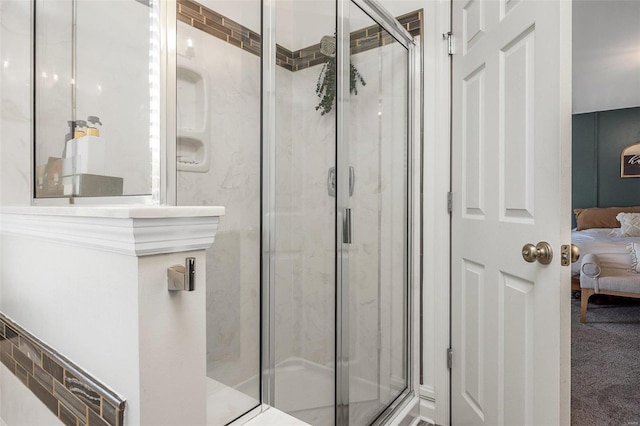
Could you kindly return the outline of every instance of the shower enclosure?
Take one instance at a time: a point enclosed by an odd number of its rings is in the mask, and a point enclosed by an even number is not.
[[[380,424],[410,392],[409,334],[412,208],[412,110],[414,42],[407,29],[375,2],[362,0],[290,1],[283,0],[215,1],[178,0],[176,14],[177,148],[176,183],[178,205],[225,205],[227,213],[207,260],[207,355],[209,424],[225,424],[266,403],[313,425]]]
[[[414,216],[418,129],[416,117],[416,40],[421,31],[422,11],[405,10],[397,20],[374,0],[38,0],[33,3],[34,159],[34,194],[37,204],[129,203],[193,205],[223,205],[226,209],[213,245],[207,253],[206,281],[207,285],[207,392],[208,424],[221,425],[257,413],[266,403],[315,426],[381,424],[412,394],[411,338]]]

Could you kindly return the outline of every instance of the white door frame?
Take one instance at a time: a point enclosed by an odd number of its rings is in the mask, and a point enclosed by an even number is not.
[[[449,305],[450,219],[447,208],[447,194],[450,190],[450,61],[448,53],[448,44],[443,35],[450,31],[450,0],[435,0],[424,3],[424,33],[423,42],[424,66],[423,70],[424,86],[424,107],[423,194],[423,245],[422,330],[423,334],[422,357],[422,373],[420,391],[420,416],[438,425],[449,425],[450,382],[446,351],[450,343],[450,312]]]

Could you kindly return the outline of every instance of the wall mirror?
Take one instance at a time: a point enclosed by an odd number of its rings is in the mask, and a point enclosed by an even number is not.
[[[79,0],[37,0],[33,3],[34,35],[34,190],[35,198],[66,198],[132,196],[150,196],[155,164],[159,164],[159,127],[160,71],[159,0],[129,0],[113,1]]]

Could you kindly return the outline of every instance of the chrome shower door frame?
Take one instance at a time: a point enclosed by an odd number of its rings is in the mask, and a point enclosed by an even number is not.
[[[262,301],[261,324],[261,383],[262,403],[271,406],[275,405],[275,261],[276,241],[275,237],[276,215],[275,211],[276,201],[276,50],[276,0],[262,0],[261,85],[262,98],[261,103],[261,133],[262,137],[261,150],[262,165],[261,178],[261,212],[262,216],[261,225],[261,295]]]
[[[372,424],[384,424],[414,395],[412,346],[413,292],[413,216],[415,199],[413,174],[414,170],[415,124],[415,90],[419,85],[419,75],[416,71],[416,56],[418,52],[415,41],[406,29],[377,0],[337,0],[337,85],[336,108],[337,112],[336,149],[337,190],[336,205],[336,382],[336,425],[349,425],[349,388],[350,384],[349,363],[350,334],[349,307],[350,292],[349,273],[349,244],[343,241],[346,222],[350,220],[347,211],[349,204],[349,134],[350,120],[349,113],[350,91],[350,8],[351,2],[358,7],[392,36],[407,50],[407,152],[407,207],[407,239],[405,243],[405,259],[404,272],[406,291],[405,343],[407,387],[378,417]]]
[[[335,365],[335,425],[349,425],[349,246],[343,242],[345,228],[346,210],[349,204],[349,155],[350,41],[349,8],[352,2],[396,39],[407,51],[407,173],[407,235],[404,271],[406,290],[405,342],[407,387],[372,424],[385,424],[410,398],[415,397],[413,371],[413,300],[413,247],[414,213],[417,203],[414,174],[419,122],[416,118],[416,102],[419,98],[416,93],[421,75],[416,65],[419,52],[413,38],[405,28],[375,0],[336,0],[337,87],[336,100],[336,173],[335,235],[336,247],[335,260],[336,310],[335,314],[336,340]],[[276,0],[262,0],[262,101],[261,124],[262,144],[261,249],[261,297],[262,301],[261,326],[261,391],[262,403],[271,406],[275,405],[275,240],[276,149],[276,51]]]

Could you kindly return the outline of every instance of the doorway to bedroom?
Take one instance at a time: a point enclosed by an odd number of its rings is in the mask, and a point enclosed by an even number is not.
[[[640,421],[640,391],[637,386],[640,378],[640,268],[633,262],[636,244],[640,247],[640,229],[633,224],[640,209],[640,174],[634,170],[637,164],[633,146],[640,141],[640,9],[640,1],[573,1],[573,107],[572,192],[573,225],[572,240],[581,249],[581,259],[572,266],[572,394],[572,425],[629,424]]]

